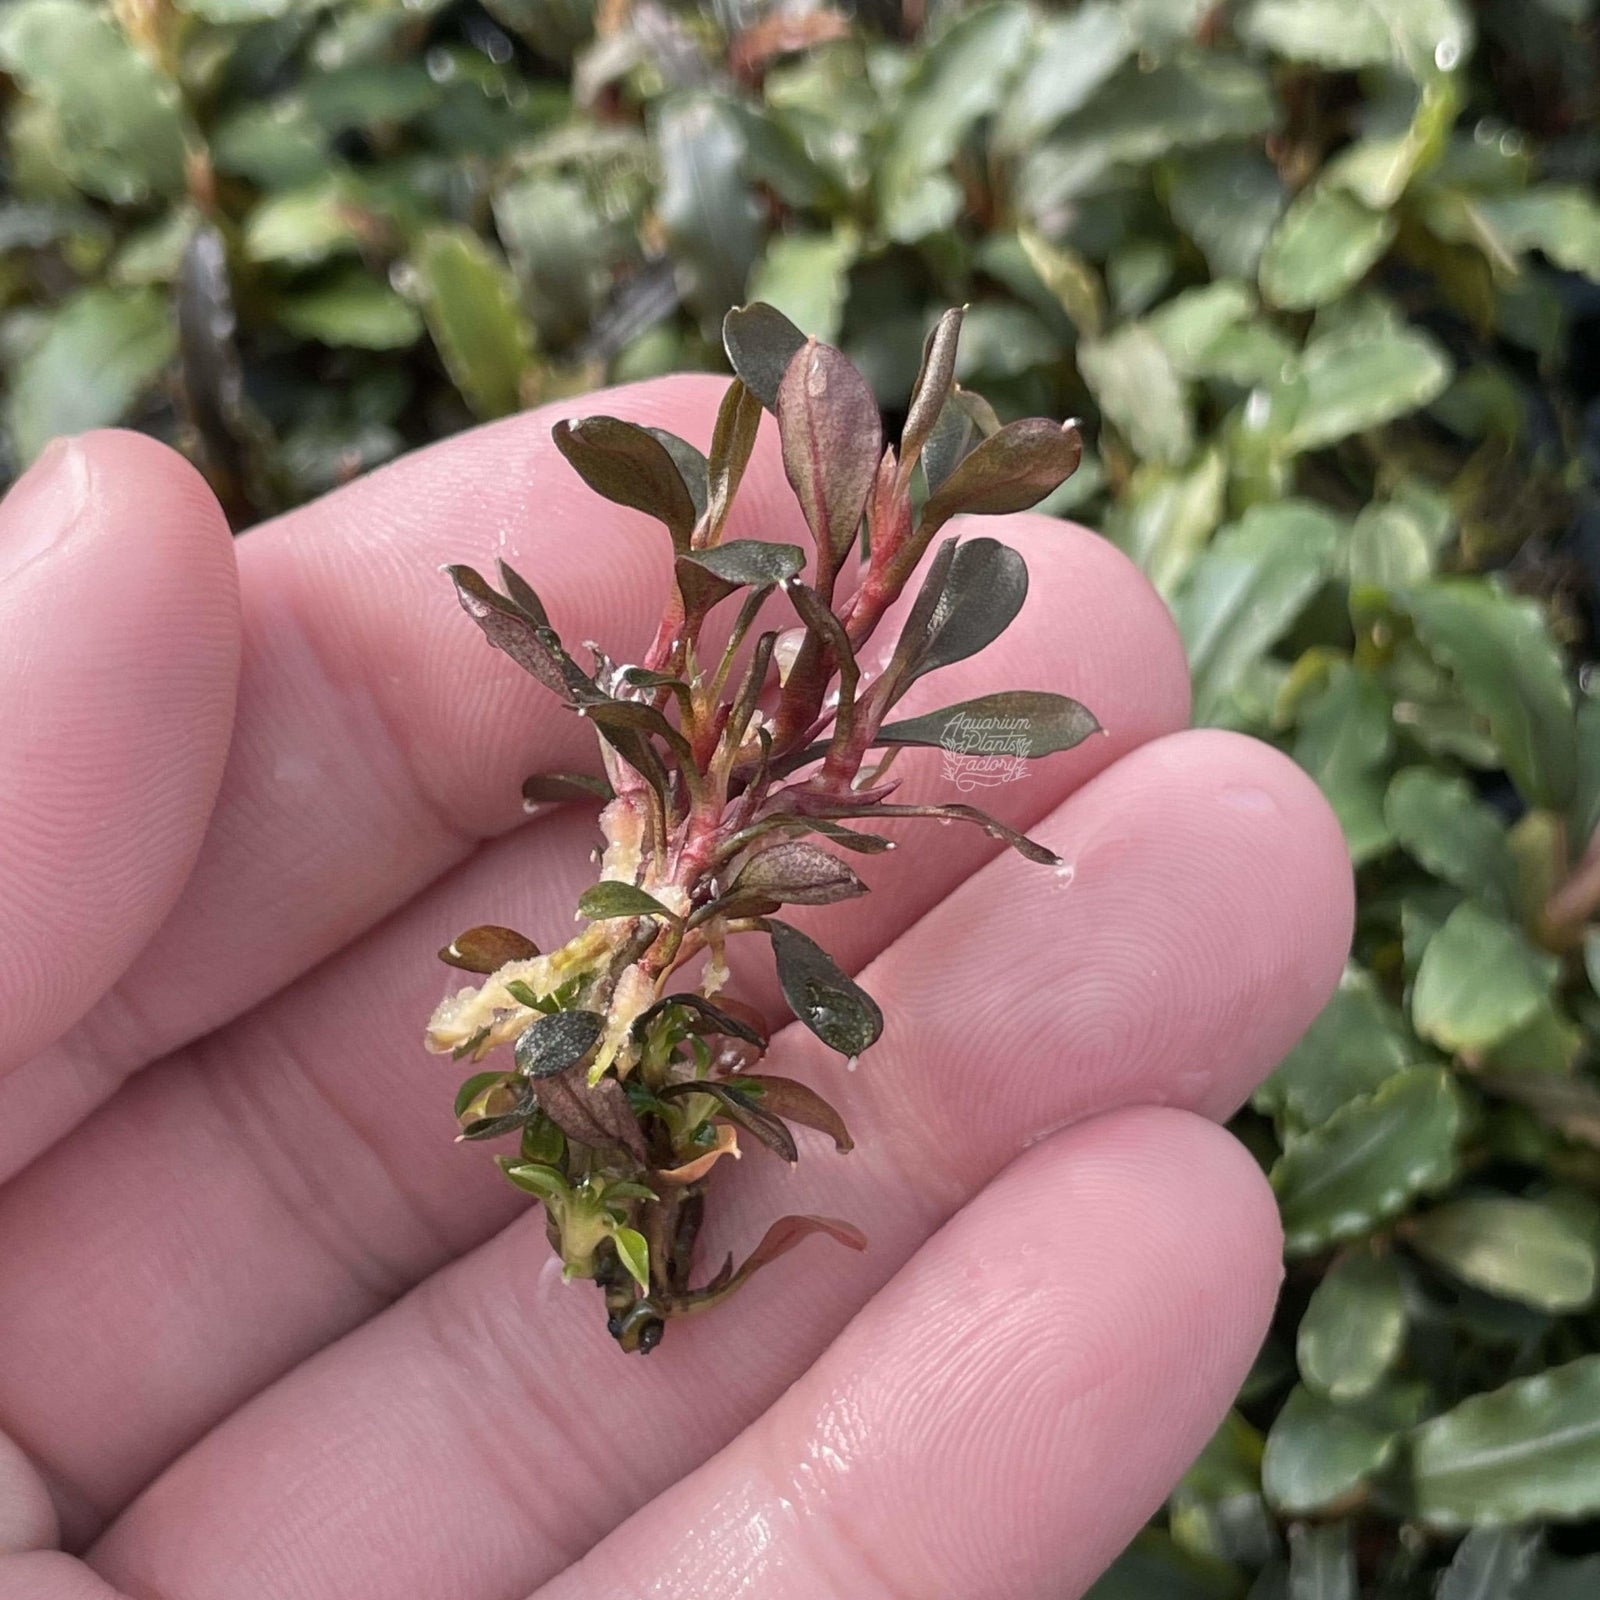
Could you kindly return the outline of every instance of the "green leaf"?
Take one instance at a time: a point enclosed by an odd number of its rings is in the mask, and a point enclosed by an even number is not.
[[[1290,206],[1266,243],[1259,267],[1262,292],[1273,304],[1292,310],[1312,308],[1330,302],[1351,289],[1383,255],[1396,235],[1398,224],[1392,214],[1368,208],[1343,189],[1326,182],[1312,184]]]
[[[695,499],[671,448],[652,430],[605,414],[556,422],[551,434],[559,450],[591,489],[611,502],[641,511],[665,524],[678,551],[686,552],[698,515]]]
[[[1296,452],[1320,449],[1358,432],[1375,428],[1426,405],[1442,393],[1453,372],[1449,358],[1433,339],[1417,330],[1359,328],[1348,334],[1332,334],[1313,340],[1274,401],[1275,427],[1280,430],[1283,448]]]
[[[634,1036],[642,1038],[650,1023],[658,1016],[674,1008],[681,1008],[688,1013],[690,1031],[698,1033],[719,1033],[744,1040],[765,1049],[767,1036],[748,1021],[731,1013],[698,993],[687,991],[667,995],[650,1006],[637,1018],[633,1026]]]
[[[1388,848],[1393,840],[1384,811],[1385,771],[1394,747],[1394,706],[1390,695],[1377,675],[1343,662],[1335,666],[1326,689],[1299,714],[1299,729],[1291,749],[1294,758],[1317,782],[1338,816],[1354,864],[1359,867]]]
[[[1145,464],[1135,470],[1127,488],[1109,514],[1105,528],[1108,536],[1142,568],[1163,596],[1170,597],[1223,517],[1228,472],[1221,450],[1209,450],[1198,457],[1190,467],[1178,470]]]
[[[1453,1200],[1407,1225],[1405,1240],[1423,1256],[1479,1289],[1553,1313],[1580,1310],[1592,1301],[1596,1285],[1596,1252],[1590,1234],[1559,1209],[1528,1200],[1485,1196]]]
[[[798,1150],[792,1134],[779,1117],[763,1107],[756,1098],[746,1093],[730,1081],[701,1079],[668,1085],[657,1093],[662,1100],[679,1099],[698,1094],[708,1097],[717,1103],[716,1116],[749,1133],[791,1165],[798,1160]]]
[[[829,1046],[854,1061],[879,1038],[883,1027],[883,1014],[870,996],[841,971],[824,950],[796,928],[771,918],[763,922],[772,942],[780,985],[793,1014]]]
[[[653,896],[632,884],[616,880],[603,880],[583,892],[578,901],[578,914],[590,920],[602,920],[619,917],[647,916],[673,920],[673,914]]]
[[[941,209],[926,204],[930,178],[949,164],[976,121],[998,107],[1028,45],[1031,22],[1026,6],[1003,3],[983,6],[958,18],[920,57],[904,88],[887,129],[887,141],[876,168],[877,187],[884,223],[891,238],[910,243],[941,224]]]
[[[1398,601],[1409,614],[1421,641],[1439,664],[1454,674],[1462,695],[1488,722],[1512,778],[1528,803],[1559,809],[1567,803],[1575,787],[1575,745],[1572,697],[1565,667],[1541,607],[1480,580],[1442,580],[1411,590]]]
[[[1499,1043],[1532,1018],[1555,980],[1558,965],[1555,958],[1535,949],[1515,926],[1469,900],[1457,908],[1428,943],[1417,972],[1411,1000],[1412,1021],[1419,1034],[1451,1052],[1481,1052]]]
[[[1179,466],[1194,452],[1193,422],[1180,378],[1162,341],[1146,324],[1127,323],[1103,339],[1081,340],[1077,353],[1078,365],[1105,418],[1116,427],[1141,459]]]
[[[418,240],[411,262],[419,302],[432,339],[457,389],[478,417],[491,418],[510,413],[521,405],[521,385],[532,361],[533,335],[518,303],[515,283],[503,259],[463,226],[429,230]]]
[[[1438,1587],[1436,1600],[1522,1600],[1527,1593],[1528,1582],[1540,1553],[1542,1540],[1538,1530],[1480,1528],[1470,1531],[1457,1550]]]
[[[1407,1317],[1400,1271],[1392,1257],[1355,1252],[1339,1260],[1316,1287],[1298,1330],[1296,1354],[1300,1372],[1308,1387],[1328,1400],[1341,1403],[1360,1399],[1373,1391],[1398,1361],[1407,1330]]]
[[[1024,151],[1068,115],[1080,109],[1131,55],[1137,42],[1124,9],[1105,0],[1092,0],[1067,16],[1048,16],[1037,27],[1020,79],[1005,97],[996,119],[993,137],[998,149],[1016,152]]]
[[[1174,219],[1206,256],[1214,275],[1255,280],[1264,248],[1286,203],[1285,188],[1273,163],[1259,150],[1225,148],[1194,153],[1174,162],[1168,202]]]
[[[1405,1210],[1415,1196],[1443,1188],[1455,1175],[1463,1118],[1461,1097],[1446,1072],[1420,1066],[1395,1074],[1370,1095],[1348,1102],[1317,1127],[1290,1140],[1271,1173],[1285,1229],[1287,1254],[1302,1257],[1345,1239],[1361,1236]]]
[[[519,1073],[527,1079],[547,1079],[566,1072],[584,1059],[600,1040],[605,1028],[605,1018],[594,1011],[575,1009],[561,1011],[535,1018],[516,1040],[514,1054]],[[545,1105],[546,1112],[554,1116],[549,1106]]]
[[[176,333],[162,296],[150,289],[123,291],[89,287],[72,296],[48,319],[41,339],[16,365],[4,404],[8,431],[20,460],[31,461],[54,436],[75,434],[121,421],[137,399],[152,386],[175,355]]]
[[[1320,1125],[1347,1103],[1375,1090],[1415,1060],[1415,1046],[1409,1041],[1400,1014],[1380,994],[1369,972],[1353,967],[1346,970],[1339,987],[1305,1035],[1256,1093],[1253,1103],[1260,1110],[1286,1119],[1302,1128]]]
[[[1591,192],[1575,186],[1548,184],[1527,191],[1474,197],[1473,204],[1479,224],[1489,229],[1508,251],[1519,255],[1538,249],[1556,266],[1600,282],[1600,205]]]
[[[341,179],[325,177],[302,187],[267,196],[250,213],[241,239],[244,258],[255,263],[300,267],[313,266],[340,255],[357,254],[363,242],[364,226],[361,208],[349,185]]]
[[[773,306],[818,340],[830,343],[838,338],[848,293],[850,271],[860,251],[860,237],[852,227],[841,226],[828,233],[788,232],[773,235],[752,274],[749,292],[757,299]]]
[[[1504,827],[1495,811],[1478,799],[1467,781],[1428,767],[1416,766],[1401,770],[1390,784],[1385,805],[1387,821],[1399,843],[1426,871],[1505,912],[1515,910],[1516,870]]]
[[[659,104],[653,131],[663,177],[657,208],[685,299],[705,318],[715,317],[742,297],[748,273],[760,250],[759,208],[744,171],[746,147],[738,118],[717,94],[695,90],[672,96]]]
[[[525,1192],[544,1200],[563,1200],[571,1193],[570,1186],[561,1171],[549,1165],[531,1161],[507,1161],[502,1162],[502,1169],[512,1184]]]
[[[101,197],[123,205],[138,203],[153,195],[178,196],[184,191],[186,129],[178,91],[129,41],[103,7],[80,0],[13,0],[0,11],[0,69],[14,78],[43,117],[50,136],[52,160],[73,182]]]
[[[403,349],[414,343],[423,333],[423,322],[415,307],[380,281],[354,269],[318,287],[284,296],[278,307],[278,319],[291,333],[335,347],[387,350]]]
[[[1172,607],[1188,648],[1195,691],[1195,718],[1202,723],[1215,720],[1252,664],[1287,631],[1332,569],[1342,530],[1335,517],[1309,501],[1290,500],[1252,508],[1239,522],[1223,530],[1193,566]]]
[[[769,411],[776,412],[779,388],[793,358],[806,343],[806,335],[773,306],[758,301],[729,311],[724,319],[723,338],[730,363],[738,377]]]
[[[1291,1393],[1268,1433],[1262,1467],[1262,1485],[1269,1503],[1283,1515],[1302,1515],[1336,1506],[1392,1460],[1399,1442],[1399,1430],[1357,1409],[1337,1406],[1302,1386]]]
[[[1600,1508],[1600,1355],[1590,1355],[1512,1382],[1492,1392],[1472,1396],[1449,1411],[1416,1427],[1409,1437],[1409,1504],[1415,1515],[1427,1525],[1444,1529],[1513,1525],[1538,1518],[1567,1519],[1593,1516]]]
[[[839,350],[812,340],[795,355],[780,385],[776,407],[785,471],[819,551],[819,566],[832,574],[855,543],[882,452],[882,434],[877,400],[866,380]]]
[[[1248,42],[1293,61],[1305,62],[1334,70],[1349,70],[1388,63],[1392,53],[1391,35],[1378,11],[1364,0],[1256,0],[1244,13],[1240,31]]]
[[[874,745],[934,746],[962,754],[1000,754],[1031,759],[1069,750],[1102,729],[1090,710],[1068,697],[1040,691],[1011,691],[978,697],[933,712],[881,726],[873,740]]]
[[[647,1292],[650,1286],[649,1247],[644,1235],[631,1227],[617,1227],[611,1234],[612,1242],[623,1265],[636,1282]]]

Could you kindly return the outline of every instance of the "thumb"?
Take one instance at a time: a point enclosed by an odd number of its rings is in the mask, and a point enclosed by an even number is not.
[[[240,646],[236,566],[225,519],[202,479],[177,454],[138,434],[105,432],[54,442],[0,504],[0,953],[0,1079],[48,1045],[104,995],[163,920],[192,868],[220,778],[231,730]],[[35,1147],[63,1129],[11,1129]]]

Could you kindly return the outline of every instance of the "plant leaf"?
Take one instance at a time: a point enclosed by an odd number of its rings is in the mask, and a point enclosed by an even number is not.
[[[1411,1002],[1413,1024],[1419,1034],[1451,1052],[1483,1052],[1502,1041],[1533,1017],[1550,990],[1559,966],[1555,958],[1534,948],[1516,926],[1469,900],[1458,907],[1428,942],[1416,975]]]
[[[538,1079],[532,1086],[540,1108],[570,1140],[592,1148],[619,1147],[627,1151],[642,1165],[648,1163],[648,1149],[622,1084],[609,1074],[589,1085],[581,1071],[569,1071]]]
[[[580,915],[590,920],[645,916],[677,921],[667,907],[643,889],[619,880],[602,880],[583,892],[576,906]]]
[[[929,672],[973,656],[997,639],[1019,614],[1028,592],[1028,572],[1022,555],[987,536],[964,541],[957,546],[925,630],[921,647],[912,650],[903,682],[905,686]]]
[[[727,1081],[745,1093],[754,1092],[760,1108],[782,1118],[826,1133],[833,1139],[838,1152],[847,1153],[854,1148],[854,1143],[838,1111],[807,1085],[791,1079],[773,1076],[740,1074],[738,1078]]]
[[[780,985],[794,1015],[825,1043],[853,1060],[878,1040],[883,1028],[883,1014],[870,996],[850,979],[817,944],[795,927],[768,917],[763,924],[772,942]]]
[[[687,551],[698,516],[695,500],[673,453],[652,430],[614,417],[601,415],[557,422],[551,432],[556,445],[589,487],[610,501],[645,513],[664,523],[677,550]]]
[[[1590,1355],[1512,1382],[1492,1392],[1471,1396],[1450,1410],[1417,1426],[1409,1436],[1409,1503],[1416,1517],[1432,1528],[1459,1529],[1475,1525],[1509,1525],[1541,1518],[1569,1519],[1593,1516],[1600,1507],[1600,1355]]]
[[[439,951],[439,959],[452,966],[479,974],[490,974],[509,962],[527,960],[539,955],[539,949],[533,941],[512,929],[496,925],[482,925],[468,930]]]
[[[1440,1206],[1405,1226],[1405,1241],[1432,1262],[1481,1290],[1555,1313],[1574,1311],[1586,1307],[1594,1297],[1597,1268],[1595,1246],[1585,1230],[1564,1212],[1539,1202],[1505,1196],[1466,1196]]]
[[[1069,750],[1102,729],[1092,713],[1074,699],[1042,691],[1009,691],[975,698],[917,717],[883,725],[872,740],[875,745],[931,746],[964,753],[1001,753],[1032,759]]]
[[[882,454],[881,422],[875,394],[856,368],[836,349],[810,339],[794,357],[779,387],[776,407],[785,470],[819,550],[819,567],[833,573],[854,544]]]
[[[1415,1196],[1439,1189],[1455,1176],[1463,1124],[1462,1098],[1447,1074],[1434,1067],[1416,1067],[1395,1075],[1368,1096],[1347,1103],[1315,1129],[1291,1140],[1271,1171],[1286,1234],[1285,1251],[1292,1259],[1364,1233],[1403,1211]]]
[[[1269,1430],[1262,1465],[1262,1487],[1271,1505],[1285,1515],[1304,1515],[1335,1506],[1393,1459],[1399,1443],[1398,1430],[1355,1409],[1338,1407],[1304,1387],[1293,1390]]]
[[[577,672],[550,628],[495,591],[474,569],[459,564],[447,568],[463,610],[476,622],[491,645],[500,650],[551,691],[570,704],[576,700],[573,674]]]
[[[801,573],[807,559],[801,546],[753,540],[734,540],[704,550],[688,551],[677,558],[676,566],[681,590],[691,614],[700,614],[741,587],[765,589],[781,585]]]
[[[965,312],[963,308],[953,308],[943,313],[925,341],[921,367],[913,389],[901,438],[900,470],[907,473],[919,458],[926,443],[951,397],[960,331]]]
[[[1308,1387],[1329,1400],[1341,1403],[1359,1399],[1371,1392],[1398,1361],[1408,1327],[1401,1274],[1393,1257],[1356,1252],[1336,1262],[1314,1291],[1298,1330],[1296,1354],[1300,1372]]]
[[[1435,1600],[1521,1600],[1542,1549],[1541,1531],[1486,1527],[1469,1531],[1440,1581]]]
[[[825,905],[867,893],[867,886],[846,863],[828,852],[800,839],[776,843],[749,857],[722,898],[729,903],[747,899],[767,900],[790,904]]]
[[[648,1293],[650,1285],[649,1270],[649,1247],[644,1235],[631,1227],[617,1227],[610,1236],[619,1259],[632,1278]]]
[[[757,440],[762,407],[759,397],[741,380],[735,379],[725,394],[717,415],[707,466],[708,478],[708,503],[705,515],[707,545],[716,546]]]
[[[521,792],[526,807],[547,803],[561,803],[582,799],[598,799],[608,802],[614,795],[608,780],[584,774],[535,774],[524,780]]]
[[[771,306],[760,301],[728,311],[724,320],[723,334],[726,351],[737,376],[767,410],[776,414],[781,383],[795,356],[806,343],[806,336],[786,317]]]
[[[605,1017],[593,1011],[575,1009],[557,1012],[536,1018],[515,1041],[514,1055],[519,1073],[529,1079],[546,1079],[566,1072],[584,1059],[599,1041],[605,1029]]]
[[[1082,440],[1074,424],[1058,425],[1044,418],[1034,418],[1008,423],[965,456],[927,501],[919,525],[919,538],[924,540],[956,514],[1004,514],[1031,508],[1073,474],[1082,459]]]
[[[657,1093],[663,1100],[679,1098],[692,1094],[704,1094],[718,1102],[720,1115],[751,1134],[787,1162],[793,1163],[798,1160],[798,1150],[792,1135],[781,1119],[729,1081],[704,1079],[667,1085]]]
[[[634,1024],[634,1035],[641,1036],[653,1018],[672,1007],[685,1007],[700,1019],[695,1032],[716,1032],[735,1037],[764,1048],[768,1042],[767,1035],[748,1021],[736,1016],[700,994],[692,991],[668,995],[657,1001],[640,1014]]]

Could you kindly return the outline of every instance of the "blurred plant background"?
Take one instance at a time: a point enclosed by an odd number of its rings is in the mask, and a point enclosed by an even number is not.
[[[728,305],[759,295],[850,353],[895,411],[937,309],[970,301],[962,374],[1008,413],[1082,414],[1092,454],[1053,506],[1097,525],[1145,567],[1179,616],[1194,664],[1198,718],[1271,738],[1317,777],[1342,818],[1360,874],[1360,931],[1342,992],[1237,1124],[1280,1194],[1290,1271],[1276,1330],[1233,1415],[1166,1509],[1097,1589],[1096,1600],[1575,1600],[1600,1594],[1600,1082],[1592,1069],[1600,1017],[1600,703],[1586,692],[1600,613],[1600,60],[1594,0],[1085,0],[1085,4],[591,0],[8,0],[0,10],[0,368],[4,373],[2,482],[56,433],[119,420],[169,439],[198,461],[240,526],[471,422],[614,380],[721,363],[716,328]]]

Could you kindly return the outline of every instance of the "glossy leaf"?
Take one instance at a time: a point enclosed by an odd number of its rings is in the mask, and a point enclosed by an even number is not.
[[[1409,1505],[1418,1519],[1431,1527],[1508,1526],[1538,1518],[1566,1519],[1593,1516],[1600,1507],[1600,1356],[1588,1355],[1469,1398],[1413,1430],[1409,1438]]]
[[[491,645],[502,651],[547,688],[569,702],[574,698],[574,683],[568,659],[553,632],[522,607],[498,593],[471,567],[457,565],[447,568],[462,607],[478,625]]]
[[[1528,1583],[1540,1554],[1541,1542],[1539,1532],[1517,1529],[1481,1528],[1470,1531],[1458,1548],[1440,1582],[1435,1600],[1523,1600],[1528,1593]]]
[[[1401,1272],[1392,1257],[1358,1252],[1345,1256],[1333,1266],[1317,1286],[1299,1326],[1297,1338],[1297,1362],[1306,1386],[1326,1399],[1339,1403],[1357,1400],[1370,1393],[1398,1361],[1408,1326]]]
[[[604,880],[592,886],[580,896],[577,909],[580,915],[592,921],[621,917],[654,917],[670,921],[673,915],[661,902],[644,890],[626,882],[614,880]]]
[[[940,575],[942,579],[926,619],[913,640],[909,621],[904,639],[911,647],[902,689],[926,673],[973,656],[996,640],[1020,613],[1028,592],[1028,571],[1022,556],[998,541],[983,536],[961,542]],[[927,581],[932,585],[936,575],[931,571]]]
[[[1292,203],[1268,239],[1259,265],[1262,293],[1275,305],[1296,311],[1325,304],[1346,292],[1370,270],[1394,240],[1399,224],[1390,213],[1370,208],[1328,181],[1312,185]]]
[[[951,396],[960,334],[964,313],[960,307],[945,312],[931,331],[924,346],[922,364],[913,389],[901,438],[900,461],[904,470],[919,459],[923,448]]]
[[[1502,1196],[1468,1196],[1440,1206],[1407,1225],[1405,1240],[1424,1257],[1481,1290],[1552,1312],[1574,1311],[1588,1305],[1595,1294],[1597,1266],[1595,1244],[1589,1233],[1559,1209],[1533,1201]]]
[[[593,1084],[585,1083],[582,1071],[568,1071],[537,1079],[532,1086],[539,1107],[569,1140],[590,1148],[616,1147],[628,1152],[642,1165],[649,1161],[643,1136],[622,1085],[609,1074]]]
[[[605,1026],[605,1018],[594,1011],[576,1009],[557,1012],[536,1018],[516,1040],[514,1054],[518,1070],[525,1078],[544,1079],[566,1072],[584,1059],[600,1040]]]
[[[612,1232],[611,1240],[619,1259],[632,1278],[647,1292],[650,1284],[649,1245],[643,1234],[630,1227],[619,1227]]]
[[[1418,1033],[1450,1051],[1481,1052],[1502,1041],[1532,1017],[1550,990],[1556,974],[1555,959],[1533,948],[1516,927],[1470,900],[1457,908],[1427,944],[1412,993],[1412,1019]]]
[[[481,974],[493,973],[508,962],[528,960],[540,953],[533,941],[512,929],[495,925],[483,925],[467,930],[439,952],[439,958],[446,963],[464,970]]]
[[[1516,869],[1503,825],[1490,807],[1477,799],[1468,782],[1427,767],[1410,767],[1397,774],[1389,788],[1385,804],[1386,817],[1396,839],[1428,872],[1503,911],[1515,910]]]
[[[1291,1140],[1272,1170],[1272,1183],[1278,1195],[1289,1256],[1303,1256],[1342,1240],[1361,1236],[1404,1210],[1416,1196],[1441,1189],[1455,1174],[1464,1113],[1459,1093],[1445,1072],[1422,1066],[1395,1075],[1368,1096],[1348,1102],[1316,1128]]]
[[[575,800],[599,799],[605,801],[612,798],[611,787],[605,779],[583,774],[535,774],[523,781],[522,790],[524,805],[530,807],[547,803],[563,803]]]
[[[803,571],[806,561],[805,553],[800,546],[751,539],[732,541],[709,549],[689,552],[679,558],[680,562],[690,564],[704,573],[709,581],[697,592],[722,598],[743,586],[763,589],[783,584]]]
[[[1339,1407],[1304,1387],[1291,1393],[1268,1433],[1262,1467],[1262,1485],[1270,1504],[1286,1515],[1302,1515],[1337,1507],[1393,1459],[1399,1444],[1399,1430],[1355,1408]]]
[[[1156,334],[1143,324],[1129,323],[1108,336],[1079,343],[1078,364],[1104,415],[1126,439],[1139,458],[1179,466],[1194,452],[1194,428],[1186,394],[1172,359]]]
[[[828,955],[806,935],[786,923],[769,918],[763,923],[772,942],[780,985],[794,1015],[831,1048],[854,1060],[877,1040],[883,1029],[883,1015],[875,1001],[840,969]]]
[[[1351,1529],[1349,1523],[1334,1523],[1318,1526],[1298,1525],[1290,1529],[1290,1560],[1286,1600],[1359,1600],[1357,1563]]]

